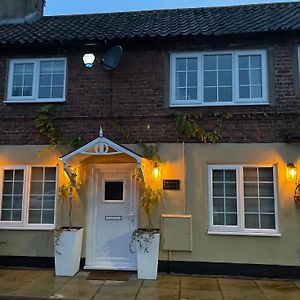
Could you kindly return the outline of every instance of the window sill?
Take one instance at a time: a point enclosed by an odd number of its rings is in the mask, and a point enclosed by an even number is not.
[[[20,104],[21,103],[27,104],[28,102],[29,104],[36,103],[56,103],[65,102],[64,98],[63,100],[9,100],[3,101],[4,104],[8,104],[12,103],[12,104],[16,103]]]
[[[42,227],[38,226],[0,226],[0,231],[3,230],[18,230],[25,231],[23,230],[30,231],[46,231],[53,230],[56,228],[53,226],[46,226]]]
[[[253,236],[270,237],[280,237],[283,236],[279,233],[275,233],[257,232],[234,232],[216,231],[207,231],[207,234],[210,235],[220,235],[237,236]]]
[[[190,102],[186,103],[180,103],[176,104],[172,103],[169,104],[169,107],[175,108],[176,107],[206,107],[225,106],[247,106],[252,105],[250,106],[259,105],[270,105],[270,102],[255,102],[257,103],[252,102],[234,103],[204,103],[193,103]]]

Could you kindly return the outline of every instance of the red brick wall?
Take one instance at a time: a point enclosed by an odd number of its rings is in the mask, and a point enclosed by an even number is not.
[[[66,139],[80,135],[86,142],[96,137],[100,124],[104,127],[106,136],[121,143],[132,143],[114,127],[117,122],[136,139],[146,142],[174,142],[184,139],[188,141],[192,141],[178,133],[175,124],[174,114],[180,112],[203,113],[203,120],[199,124],[206,129],[214,128],[216,119],[213,115],[216,112],[233,114],[232,119],[222,122],[221,142],[283,142],[287,135],[300,136],[300,94],[297,82],[298,78],[296,63],[296,46],[298,41],[292,38],[279,38],[273,37],[268,40],[256,38],[252,40],[248,38],[246,43],[241,43],[240,38],[218,41],[185,41],[142,43],[123,43],[124,53],[120,66],[111,76],[98,65],[90,70],[84,68],[81,59],[83,51],[75,47],[67,47],[56,49],[54,54],[51,50],[33,52],[35,56],[53,56],[57,54],[66,55],[68,59],[67,102],[54,104],[56,121],[63,130]],[[271,73],[269,77],[270,85],[271,105],[261,106],[206,107],[190,108],[168,108],[168,101],[168,53],[177,50],[220,50],[229,48],[237,49],[254,48],[260,49],[264,48],[268,49]],[[16,53],[12,50],[4,56],[0,56],[0,144],[40,144],[47,143],[46,139],[39,136],[34,125],[36,109],[43,104],[4,104],[7,61],[7,57],[16,57]],[[110,102],[112,98],[112,114],[110,114]],[[110,85],[112,81],[112,95],[110,91]],[[30,51],[24,51],[28,56]]]

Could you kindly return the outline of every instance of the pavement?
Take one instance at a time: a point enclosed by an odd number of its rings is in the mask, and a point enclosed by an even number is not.
[[[157,280],[138,280],[135,274],[130,277],[129,281],[87,280],[89,272],[85,271],[81,271],[72,278],[54,276],[53,270],[19,269],[0,269],[0,299],[15,300],[56,299],[73,300],[77,299],[88,300],[116,300],[120,299],[125,300],[133,299],[140,300],[172,299],[183,300],[193,299],[218,300],[264,300],[268,299],[277,300],[300,300],[300,280],[275,280],[215,277],[195,276],[160,274]]]

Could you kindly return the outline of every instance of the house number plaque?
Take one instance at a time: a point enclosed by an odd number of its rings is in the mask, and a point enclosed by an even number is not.
[[[169,180],[164,179],[163,182],[163,190],[180,190],[180,180],[175,179]]]

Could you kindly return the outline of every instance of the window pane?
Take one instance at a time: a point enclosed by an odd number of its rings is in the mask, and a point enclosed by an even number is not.
[[[257,181],[257,168],[251,168],[245,167],[244,169],[243,167],[244,177],[244,181]]]
[[[219,88],[219,101],[225,102],[226,101],[232,101],[232,88],[226,88],[223,87]]]
[[[197,98],[197,89],[195,88],[188,88],[187,91],[187,99],[190,100],[196,100]]]
[[[21,221],[22,210],[13,210],[12,213],[12,221]]]
[[[257,214],[245,214],[245,228],[251,228],[255,229],[259,228],[259,215]]]
[[[177,88],[176,91],[176,99],[179,100],[186,100],[186,89],[184,88]]]
[[[187,61],[187,66],[188,70],[197,70],[197,58],[188,58]]]
[[[226,183],[225,186],[225,195],[228,196],[235,197],[236,195],[236,184],[234,183]]]
[[[24,74],[24,64],[16,63],[14,65],[14,74]]]
[[[213,102],[217,101],[217,88],[204,88],[204,102]]]
[[[19,195],[21,194],[22,196],[23,190],[23,182],[15,182],[14,185],[14,194],[19,194]]]
[[[28,74],[33,73],[34,64],[32,63],[26,63],[24,64],[25,66],[25,74]]]
[[[213,195],[216,196],[224,196],[224,184],[222,183],[213,183]]]
[[[239,84],[242,85],[249,85],[250,81],[249,75],[249,71],[247,70],[240,70],[239,73]]]
[[[218,69],[224,69],[222,70],[227,69],[228,70],[232,69],[232,56],[231,54],[228,54],[224,55],[218,55]]]
[[[226,225],[232,226],[236,226],[237,224],[237,214],[227,214],[225,215],[226,219]]]
[[[253,68],[261,68],[261,55],[251,55],[250,58],[250,67]]]
[[[232,72],[230,71],[219,71],[218,74],[218,82],[219,80],[218,84],[221,86],[231,86],[232,84]]]
[[[225,178],[226,182],[236,182],[236,171],[234,170],[225,170]]]
[[[213,71],[205,71],[204,74],[204,86],[217,86],[217,72]]]
[[[45,170],[45,180],[50,180],[55,181],[56,179],[56,168],[54,167],[46,167]]]
[[[186,59],[184,58],[176,58],[176,70],[178,71],[182,71],[186,70]]]
[[[259,186],[260,192],[260,196],[263,197],[274,197],[274,188],[273,183],[260,183]]]
[[[188,72],[187,75],[187,86],[193,87],[197,86],[197,72]]]
[[[262,71],[258,69],[258,71],[256,68],[255,70],[251,70],[251,84],[254,85],[258,85],[262,84],[261,72]]]
[[[1,216],[1,221],[12,221],[11,217],[12,211],[10,210],[6,210],[2,209]]]
[[[222,213],[214,213],[213,216],[213,225],[225,225],[224,218],[224,214]]]
[[[23,197],[21,196],[15,196],[14,194],[13,199],[13,209],[22,209],[22,203]]]
[[[14,172],[15,176],[15,180],[19,181],[23,181],[24,171],[22,170],[15,170]]]
[[[250,98],[250,87],[248,86],[240,86],[239,89],[239,94],[240,98]]]
[[[245,183],[244,186],[244,192],[245,196],[252,196],[257,197],[258,195],[258,185],[255,183]]]
[[[266,229],[275,229],[275,215],[273,214],[262,214],[261,217],[261,228]]]
[[[55,194],[56,186],[55,182],[45,182],[45,186],[44,191],[45,194]]]
[[[261,98],[262,96],[262,87],[260,86],[252,86],[251,89],[251,98]]]
[[[53,87],[52,90],[52,97],[50,98],[62,98],[63,96],[63,87]]]
[[[186,73],[184,72],[177,72],[176,75],[176,86],[179,87],[185,87],[186,85]]]
[[[259,180],[262,181],[266,181],[273,182],[273,168],[269,167],[265,168],[259,168]]]
[[[42,98],[50,98],[51,94],[51,88],[49,87],[40,87],[39,90],[39,96],[37,97]]]
[[[223,181],[224,179],[224,171],[222,170],[213,170],[213,181]]]
[[[32,96],[32,87],[30,86],[31,87],[25,86],[24,85],[23,92],[23,96]]]
[[[39,82],[40,86],[50,86],[51,84],[51,75],[47,74],[45,75],[41,74],[40,76],[40,80]]]
[[[13,180],[13,170],[4,170],[4,181],[9,180]]]
[[[237,212],[237,199],[235,198],[226,198],[226,210],[227,214],[229,212]]]
[[[217,68],[217,59],[216,55],[204,55],[204,70],[216,70]]]
[[[14,75],[13,80],[13,86],[22,86],[23,84],[23,76],[21,75]]]
[[[33,75],[25,75],[24,78],[24,85],[28,86],[32,86],[33,82]]]
[[[244,201],[245,208],[245,212],[258,212],[259,210],[258,202],[258,198],[245,198]]]
[[[63,61],[53,61],[53,72],[56,73],[64,73],[65,62]]]
[[[105,185],[105,200],[112,201],[122,201],[123,199],[123,182],[107,182],[106,180]]]
[[[213,198],[213,208],[214,212],[224,212],[224,198]]]
[[[42,181],[43,179],[43,168],[41,167],[32,167],[31,170],[31,180],[34,181]]]
[[[12,196],[3,196],[2,199],[2,209],[11,209],[12,207]]]
[[[41,210],[29,210],[29,223],[33,223],[40,224],[41,222]]]
[[[238,58],[239,64],[239,69],[248,69],[249,67],[249,56],[239,56],[239,60]]]
[[[274,203],[274,199],[272,198],[264,198],[260,200],[260,210],[261,212],[270,213],[274,213],[275,211]]]
[[[43,194],[43,183],[41,182],[31,182],[31,194],[39,194],[39,195]]]
[[[52,71],[52,61],[42,61],[40,64],[40,73],[51,73]]]
[[[30,199],[30,209],[41,209],[42,207],[42,196],[31,196]]]
[[[53,77],[53,85],[58,85],[63,86],[64,82],[64,74],[54,74]]]
[[[53,224],[54,222],[54,210],[44,210],[42,214],[42,223],[45,224]]]
[[[55,196],[44,196],[43,201],[43,208],[46,209],[54,209],[55,205]]]
[[[22,96],[22,88],[20,87],[13,87],[12,96]]]
[[[9,182],[4,182],[3,185],[3,193],[6,194],[12,194],[13,190],[13,183]]]

